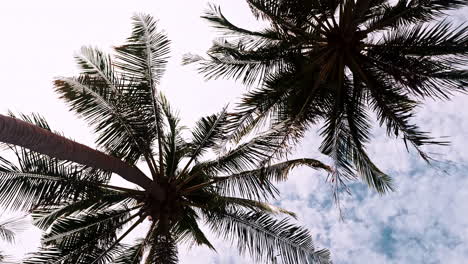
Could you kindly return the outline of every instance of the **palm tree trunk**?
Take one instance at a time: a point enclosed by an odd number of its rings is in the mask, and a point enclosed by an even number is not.
[[[136,184],[146,190],[151,187],[151,180],[135,166],[126,163],[116,158],[73,141],[31,124],[18,119],[6,116],[0,114],[0,142],[17,145],[24,148],[62,160],[66,160],[115,173],[119,175],[128,181]]]

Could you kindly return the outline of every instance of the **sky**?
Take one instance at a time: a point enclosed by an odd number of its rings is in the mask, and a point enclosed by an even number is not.
[[[394,177],[396,191],[384,196],[375,193],[359,182],[351,184],[352,196],[341,195],[342,220],[339,216],[338,209],[333,202],[331,189],[325,174],[308,169],[296,169],[290,176],[290,181],[280,184],[281,196],[278,204],[298,214],[298,223],[309,228],[318,248],[330,248],[334,263],[430,263],[459,264],[468,258],[468,178],[465,174],[468,168],[468,126],[467,95],[455,94],[451,101],[441,102],[428,101],[418,112],[415,122],[436,137],[447,137],[451,146],[427,148],[439,161],[430,166],[421,160],[413,151],[407,152],[402,142],[385,136],[385,131],[376,125],[369,153],[383,170]],[[227,0],[115,1],[22,1],[2,2],[0,10],[0,114],[9,111],[26,113],[37,112],[45,116],[53,128],[63,131],[65,135],[81,143],[94,147],[92,129],[70,112],[52,89],[52,78],[59,76],[74,76],[77,72],[73,56],[84,44],[110,51],[111,47],[123,43],[131,29],[131,16],[135,13],[147,13],[159,19],[159,25],[172,41],[171,59],[160,86],[174,107],[178,109],[184,124],[190,127],[199,117],[219,111],[228,102],[235,103],[245,89],[241,84],[230,81],[219,80],[206,82],[192,67],[180,65],[182,55],[189,52],[203,55],[217,35],[200,16],[210,3],[219,4],[227,17],[237,24],[249,27],[258,27],[244,1]],[[180,248],[180,264],[203,263],[209,264],[252,263],[249,258],[240,256],[229,242],[213,239],[217,253],[205,248]],[[18,236],[15,246],[0,245],[0,249],[17,257],[35,248],[40,233],[32,227]],[[317,151],[320,141],[317,128],[312,128],[291,157],[304,157],[328,160]],[[453,13],[450,18],[462,23],[466,9]],[[0,213],[0,220],[14,213]]]

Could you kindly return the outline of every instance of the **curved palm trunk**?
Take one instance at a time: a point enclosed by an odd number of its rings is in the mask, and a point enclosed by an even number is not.
[[[151,188],[151,180],[142,172],[136,167],[128,164],[116,158],[73,141],[31,124],[18,119],[6,116],[0,114],[0,142],[17,145],[24,148],[62,160],[66,160],[115,173],[127,180],[136,184],[146,190]]]

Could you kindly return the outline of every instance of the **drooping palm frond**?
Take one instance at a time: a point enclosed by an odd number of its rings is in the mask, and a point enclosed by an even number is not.
[[[198,215],[197,215],[196,211],[189,207],[184,208],[184,213],[182,217],[174,226],[172,232],[177,238],[177,242],[182,243],[186,243],[191,246],[195,244],[199,246],[204,245],[213,250],[216,251],[215,247],[212,244],[201,229],[200,229],[198,221],[200,220]]]
[[[265,263],[275,263],[276,257],[285,263],[307,263],[311,260],[315,261],[329,254],[327,251],[315,250],[310,236],[306,230],[292,224],[287,219],[277,220],[263,213],[257,213],[237,211],[232,211],[228,212],[215,212],[207,217],[207,222],[211,229],[220,236],[233,241],[238,241],[237,246],[241,253],[247,252],[257,261]]]
[[[130,215],[131,209],[122,208],[120,209],[91,214],[86,214],[58,219],[53,223],[49,230],[43,238],[44,248],[33,254],[28,257],[28,261],[32,263],[54,263],[58,264],[73,263],[90,263],[95,260],[99,261],[95,263],[109,263],[116,255],[121,254],[123,249],[121,245],[115,245],[109,249],[106,247],[111,243],[116,240],[116,232],[139,214]]]
[[[88,264],[96,258],[101,250],[94,249],[93,252],[82,253],[79,255],[68,254],[64,254],[61,250],[54,247],[43,247],[39,248],[37,252],[26,255],[28,256],[21,263],[28,264]],[[122,253],[125,248],[119,245],[113,248],[112,251],[107,254],[103,260],[98,262],[98,264],[105,264],[109,263],[117,256]]]
[[[171,236],[158,236],[154,246],[152,246],[148,254],[145,264],[159,263],[176,264],[178,263],[178,252],[176,242]]]
[[[276,181],[277,182],[286,180],[291,170],[300,166],[306,166],[317,169],[323,169],[331,173],[331,168],[317,160],[311,159],[295,159],[276,164],[272,164],[255,170],[245,171],[227,176],[215,177],[213,180],[219,188],[222,193],[226,195],[239,195],[242,197],[246,197],[250,199],[263,199],[271,197],[275,197],[278,192],[272,182]]]

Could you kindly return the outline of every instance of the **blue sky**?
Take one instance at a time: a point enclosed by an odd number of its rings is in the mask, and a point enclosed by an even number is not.
[[[379,166],[394,177],[396,191],[382,197],[360,183],[351,184],[352,196],[341,195],[342,220],[340,220],[337,207],[333,204],[330,185],[326,181],[326,174],[308,169],[297,169],[291,174],[288,182],[281,184],[282,198],[278,203],[298,214],[298,223],[308,227],[318,247],[330,248],[335,263],[447,263],[459,264],[468,258],[468,178],[465,173],[468,168],[468,126],[467,95],[456,94],[451,102],[428,102],[420,108],[415,122],[436,137],[448,136],[451,146],[428,148],[441,161],[428,166],[411,151],[407,153],[402,142],[386,137],[383,129],[376,127],[369,152]],[[203,54],[217,34],[199,18],[208,2],[204,0],[180,1],[82,1],[60,1],[19,1],[2,5],[0,12],[0,33],[4,41],[0,42],[0,79],[2,94],[0,101],[0,112],[5,113],[9,109],[19,113],[39,112],[46,116],[52,125],[77,141],[93,146],[92,130],[66,110],[65,106],[52,91],[52,79],[56,76],[69,76],[76,73],[72,55],[83,45],[91,45],[106,49],[123,42],[130,31],[130,18],[133,12],[145,12],[160,19],[160,24],[172,41],[172,60],[160,86],[181,115],[185,125],[191,126],[198,117],[218,111],[227,101],[235,102],[244,90],[242,86],[231,81],[205,81],[192,67],[180,67],[181,55],[188,52]],[[229,243],[214,239],[218,254],[204,248],[181,248],[181,263],[252,263],[248,258],[241,257]],[[210,1],[220,4],[228,17],[242,25],[251,26],[256,24],[243,1]],[[327,159],[316,150],[321,140],[314,127],[291,156]],[[0,246],[18,255],[33,248],[37,242],[37,231],[24,232],[14,247]],[[451,18],[461,22],[464,18],[465,10],[454,13]],[[209,104],[201,99],[210,97]]]

